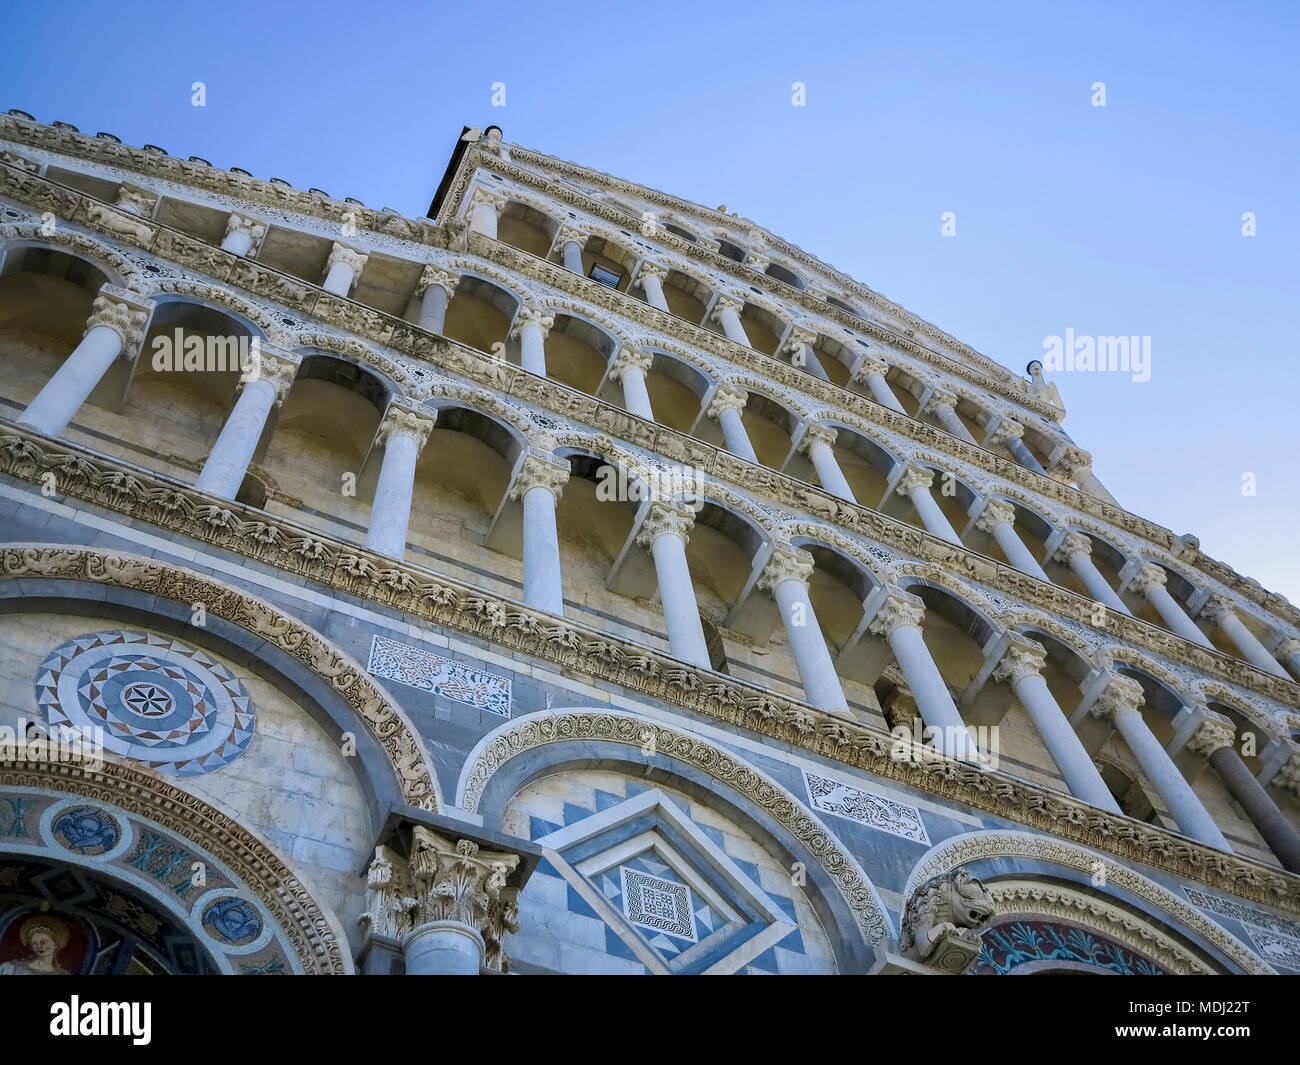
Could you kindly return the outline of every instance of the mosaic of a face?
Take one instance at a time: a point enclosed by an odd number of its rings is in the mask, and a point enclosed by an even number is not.
[[[0,975],[67,975],[81,970],[87,939],[77,923],[51,914],[39,913],[12,921],[0,939]]]

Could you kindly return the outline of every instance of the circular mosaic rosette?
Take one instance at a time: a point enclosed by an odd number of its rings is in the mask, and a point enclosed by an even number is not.
[[[220,663],[197,648],[163,636],[125,629],[85,635],[61,644],[44,661],[36,677],[37,700],[52,731],[61,726],[103,729],[104,748],[161,770],[187,774],[206,773],[232,762],[247,746],[254,732],[254,708],[241,683]]]

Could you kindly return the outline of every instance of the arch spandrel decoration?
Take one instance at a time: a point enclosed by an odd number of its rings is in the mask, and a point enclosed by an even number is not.
[[[433,768],[416,732],[398,705],[371,679],[361,665],[328,642],[313,629],[267,603],[207,576],[155,558],[82,546],[54,548],[38,545],[11,544],[0,548],[0,579],[40,578],[90,582],[144,592],[187,605],[202,601],[209,615],[225,619],[296,658],[341,696],[375,737],[388,759],[404,802],[416,808],[438,811],[442,805]]]
[[[864,940],[874,947],[894,940],[893,928],[879,894],[853,857],[802,802],[772,779],[718,747],[698,737],[633,714],[614,710],[551,710],[517,719],[486,735],[466,759],[457,788],[457,807],[476,813],[489,781],[511,758],[549,744],[596,739],[637,748],[652,744],[656,755],[697,768],[738,793],[777,822],[812,855],[830,877],[846,903]]]
[[[1223,954],[1246,973],[1275,975],[1275,971],[1255,953],[1220,926],[1166,888],[1142,874],[1099,853],[1054,837],[1004,830],[972,832],[949,838],[931,849],[917,864],[909,876],[903,895],[910,896],[917,887],[931,878],[984,859],[1023,859],[1053,864],[1090,877],[1104,875],[1107,887],[1126,892],[1160,912],[1169,925],[1186,929]],[[984,885],[993,890],[998,881],[989,881]]]
[[[214,807],[138,767],[106,757],[101,764],[0,759],[0,866],[14,871],[0,883],[0,894],[21,888],[23,860],[60,867],[73,866],[98,885],[107,902],[104,912],[130,923],[146,942],[155,931],[149,915],[132,910],[132,899],[114,903],[112,885],[119,885],[155,910],[188,935],[190,952],[201,965],[227,973],[346,975],[354,970],[340,922],[268,843]],[[12,896],[8,904],[18,910],[26,901]],[[65,928],[78,922],[54,915]]]

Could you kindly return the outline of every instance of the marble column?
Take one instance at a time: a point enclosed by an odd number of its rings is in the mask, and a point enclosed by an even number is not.
[[[1156,609],[1168,627],[1179,636],[1213,650],[1213,644],[1192,620],[1165,587],[1168,575],[1164,569],[1154,563],[1144,562],[1132,583],[1132,587],[1140,592]]]
[[[871,633],[887,641],[906,679],[926,727],[934,731],[936,749],[951,757],[969,759],[977,753],[977,749],[924,640],[921,627],[925,606],[917,597],[893,590],[882,603],[868,627]]]
[[[499,217],[508,202],[504,195],[478,187],[472,194],[469,209],[469,232],[480,233],[492,239],[497,239]]]
[[[718,420],[722,429],[728,451],[740,458],[757,463],[757,457],[740,414],[747,402],[748,394],[724,385],[718,385],[706,410],[706,416]]]
[[[484,850],[471,840],[446,837],[418,824],[413,831],[407,878],[412,892],[412,928],[402,938],[407,975],[478,975],[481,970],[506,971],[509,965],[502,945],[507,933],[518,930],[518,889],[508,883],[520,862],[519,854]]]
[[[321,286],[327,291],[343,297],[348,297],[368,259],[368,255],[351,248],[335,242],[327,262],[327,274]]]
[[[542,377],[546,377],[545,339],[554,322],[554,317],[538,309],[526,306],[520,306],[510,333],[510,338],[519,338],[521,366],[524,370]]]
[[[1286,664],[1294,678],[1300,679],[1300,638],[1288,637],[1283,640],[1274,651],[1276,658],[1282,660]]]
[[[992,675],[994,681],[1009,682],[1018,700],[1028,714],[1072,795],[1094,806],[1116,813],[1121,812],[1095,765],[1050,690],[1042,674],[1047,657],[1042,646],[1029,639],[1015,639],[1007,648],[1004,656]]]
[[[752,347],[740,317],[743,304],[739,299],[726,296],[719,296],[710,313],[710,319],[719,323],[728,339],[747,347]]]
[[[1144,698],[1141,684],[1127,677],[1115,674],[1090,709],[1092,714],[1113,725],[1120,734],[1173,817],[1181,833],[1218,849],[1231,852],[1228,842],[1176,765],[1144,720],[1139,708]]]
[[[1300,835],[1240,756],[1235,746],[1235,731],[1230,720],[1206,710],[1207,717],[1187,743],[1188,750],[1205,757],[1221,778],[1227,790],[1238,803],[1283,867],[1292,873],[1300,873]]]
[[[791,355],[791,365],[803,369],[824,381],[829,381],[829,377],[814,352],[815,334],[796,327],[790,331],[780,350]]]
[[[806,552],[779,545],[773,552],[758,582],[758,591],[770,591],[776,602],[790,642],[807,701],[814,706],[827,712],[844,716],[849,714],[847,701],[808,593],[808,580],[814,568],[813,560]]]
[[[631,413],[651,421],[654,417],[646,382],[646,375],[653,364],[653,354],[647,351],[624,347],[617,354],[609,372],[609,378],[622,384],[625,407]]]
[[[407,541],[417,459],[435,423],[436,415],[428,410],[416,411],[390,404],[378,428],[377,443],[385,448],[371,513],[366,545],[369,550],[400,560],[404,557]]]
[[[1088,537],[1079,532],[1069,532],[1054,552],[1054,559],[1067,565],[1079,577],[1094,600],[1127,615],[1132,614],[1091,560],[1092,543]]]
[[[440,334],[444,331],[447,308],[460,280],[460,275],[433,264],[425,264],[415,290],[419,303],[418,324],[420,328],[432,333]]]
[[[926,401],[921,408],[923,413],[932,414],[951,435],[975,445],[975,439],[957,413],[955,408],[959,398],[953,393],[943,389],[935,388],[930,393]]]
[[[976,522],[977,528],[993,536],[1011,565],[1025,573],[1050,582],[1047,574],[1017,534],[1014,527],[1015,509],[1011,504],[1000,500],[989,499]]]
[[[963,546],[960,538],[929,491],[935,477],[931,470],[918,466],[909,466],[895,485],[895,491],[900,495],[909,497],[915,506],[924,528],[929,532],[955,545]]]
[[[560,616],[564,614],[562,571],[559,551],[556,507],[571,472],[569,463],[548,453],[530,449],[518,469],[509,491],[510,499],[522,499],[523,527],[524,600],[527,605]]]
[[[281,406],[291,387],[298,369],[298,361],[259,348],[258,356],[238,384],[238,397],[195,483],[196,488],[223,499],[234,500],[242,484],[272,409]]]
[[[1069,479],[1076,483],[1080,491],[1098,498],[1117,506],[1116,500],[1100,483],[1091,469],[1092,458],[1090,454],[1074,447],[1067,447],[1056,464],[1056,468]]]
[[[636,543],[649,549],[654,562],[671,651],[674,657],[708,669],[712,667],[685,551],[694,519],[693,513],[687,508],[664,502],[652,502],[636,538]]]
[[[888,384],[886,378],[889,364],[869,354],[865,354],[859,358],[850,375],[850,384],[857,385],[865,384],[875,401],[900,414],[906,415],[906,411]]]
[[[251,258],[256,256],[266,232],[265,224],[233,212],[228,218],[226,234],[221,244],[221,248],[236,255]]]
[[[1219,594],[1213,594],[1201,609],[1201,614],[1213,622],[1228,638],[1246,660],[1261,669],[1285,679],[1291,679],[1286,671],[1237,615],[1230,600]]]
[[[154,304],[115,286],[103,285],[94,300],[81,341],[17,419],[17,423],[52,437],[60,436],[69,423],[119,356],[136,359]]]
[[[644,261],[639,269],[635,284],[642,288],[645,294],[647,302],[660,310],[671,313],[663,288],[663,282],[667,275],[667,269],[662,266]]]
[[[853,503],[858,501],[845,477],[833,451],[833,445],[837,437],[837,431],[821,424],[810,424],[806,429],[799,445],[809,456],[815,468],[822,487],[833,495]]]
[[[566,269],[581,276],[584,272],[582,254],[588,235],[573,227],[562,226],[558,229],[553,244],[560,249],[562,261]]]
[[[1045,469],[1023,442],[1024,425],[1004,415],[987,438],[989,443],[1005,447],[1020,465],[1039,473],[1046,473]]]

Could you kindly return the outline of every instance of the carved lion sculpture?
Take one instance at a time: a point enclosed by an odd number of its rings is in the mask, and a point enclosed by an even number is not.
[[[995,904],[991,894],[982,882],[964,870],[958,869],[952,872],[935,876],[917,887],[908,900],[903,917],[903,925],[899,945],[903,953],[914,960],[934,964],[947,952],[940,945],[956,946],[952,940],[964,941],[960,953],[972,958],[978,949],[977,931],[994,914]]]

